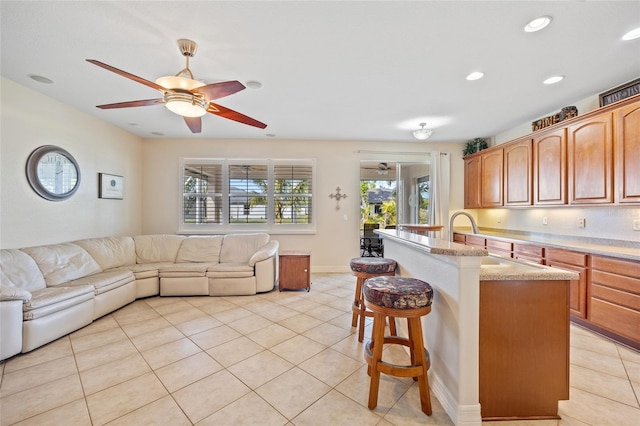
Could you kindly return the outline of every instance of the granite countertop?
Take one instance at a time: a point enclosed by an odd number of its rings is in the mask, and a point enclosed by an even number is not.
[[[505,258],[498,256],[491,255],[482,259],[480,270],[480,281],[499,281],[532,280],[575,280],[579,279],[579,274],[574,272],[541,265],[525,261]]]
[[[534,280],[574,280],[580,278],[577,273],[524,261],[489,254],[486,249],[428,237],[410,232],[397,230],[376,230],[375,232],[385,238],[394,239],[425,253],[449,256],[470,256],[481,257],[480,272],[480,281]]]
[[[415,246],[421,250],[433,254],[437,254],[451,256],[486,256],[489,254],[486,249],[477,247],[469,246],[440,239],[436,239],[419,234],[406,231],[396,230],[386,230],[375,230],[374,232],[384,238],[389,238],[396,239]]]
[[[522,242],[538,244],[547,247],[579,251],[592,254],[617,257],[636,261],[640,261],[640,242],[617,240],[611,240],[599,238],[590,238],[518,231],[494,229],[488,228],[481,228],[479,234],[473,234],[469,228],[454,228],[454,232],[467,235],[479,235],[516,243]]]

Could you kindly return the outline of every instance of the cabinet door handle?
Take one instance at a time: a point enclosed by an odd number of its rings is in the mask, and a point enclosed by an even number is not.
[[[304,269],[304,272],[308,272],[308,269]]]

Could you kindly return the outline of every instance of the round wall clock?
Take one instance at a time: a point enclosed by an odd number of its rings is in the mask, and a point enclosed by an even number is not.
[[[26,164],[26,173],[29,183],[34,191],[39,195],[47,200],[56,201],[64,200],[70,197],[76,192],[79,187],[81,175],[79,167],[73,156],[65,150],[59,147],[51,145],[45,145],[34,150],[30,155]]]

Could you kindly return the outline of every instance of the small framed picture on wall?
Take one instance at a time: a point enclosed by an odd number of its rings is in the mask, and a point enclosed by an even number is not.
[[[111,174],[103,173],[99,173],[99,198],[108,199],[123,199],[124,191],[124,178],[121,176]]]

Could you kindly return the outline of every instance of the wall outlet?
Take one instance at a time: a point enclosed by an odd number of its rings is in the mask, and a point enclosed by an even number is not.
[[[547,217],[543,217],[542,220],[542,224],[544,225],[548,225],[548,219]]]
[[[586,226],[586,219],[584,218],[579,218],[578,221],[578,227],[581,228],[585,228]]]
[[[633,222],[633,230],[636,231],[640,231],[640,219],[634,219]]]
[[[497,218],[497,223],[500,224],[502,219],[500,215],[498,215]]]

